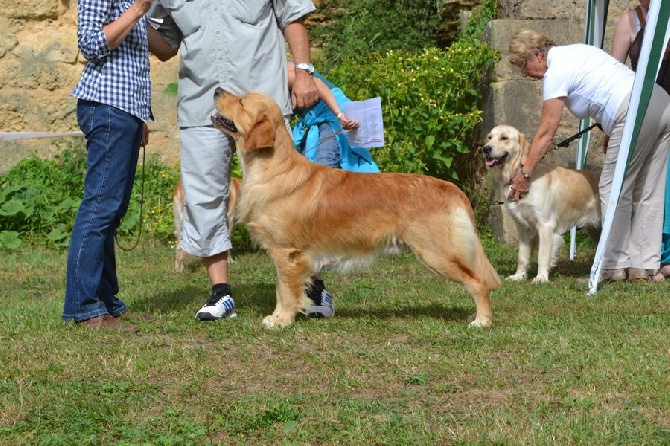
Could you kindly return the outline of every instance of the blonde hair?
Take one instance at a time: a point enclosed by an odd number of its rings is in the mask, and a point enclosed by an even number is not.
[[[524,29],[517,32],[510,40],[508,48],[509,55],[508,60],[511,64],[518,65],[530,59],[534,56],[536,51],[540,51],[545,57],[549,49],[555,46],[555,42],[549,37],[531,29]]]

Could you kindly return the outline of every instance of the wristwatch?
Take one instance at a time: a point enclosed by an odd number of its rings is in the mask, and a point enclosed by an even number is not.
[[[313,75],[315,70],[314,69],[314,65],[311,63],[302,62],[304,63],[299,63],[295,64],[294,68],[304,70],[311,75]]]
[[[523,171],[522,169],[521,172],[521,173],[523,177],[527,180],[530,180],[531,176],[531,174]]]

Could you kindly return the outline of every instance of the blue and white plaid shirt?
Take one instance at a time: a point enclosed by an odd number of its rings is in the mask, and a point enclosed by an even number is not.
[[[81,52],[87,61],[80,80],[71,95],[79,99],[102,103],[125,111],[145,122],[151,118],[151,87],[146,16],[141,18],[119,46],[112,52],[104,35],[103,27],[119,18],[135,2],[124,0],[78,0],[78,42]]]

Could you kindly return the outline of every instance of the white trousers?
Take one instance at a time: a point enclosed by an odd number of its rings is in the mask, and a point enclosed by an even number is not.
[[[656,269],[660,268],[660,256],[664,210],[665,181],[670,145],[670,96],[656,84],[641,128],[637,143],[628,166],[604,255],[603,269],[629,268]],[[603,215],[605,215],[622,137],[624,123],[629,101],[629,97],[621,107],[611,134],[600,180],[599,189]]]

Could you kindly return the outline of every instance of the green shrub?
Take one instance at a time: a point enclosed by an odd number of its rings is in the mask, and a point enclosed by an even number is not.
[[[80,151],[64,150],[52,162],[33,156],[29,157],[17,163],[12,169],[0,176],[0,231],[0,248],[15,249],[21,246],[22,240],[28,237],[38,239],[51,246],[67,246],[71,225],[81,198],[83,185],[81,179],[86,168],[85,156]]]
[[[325,15],[326,21],[310,28],[311,43],[320,48],[320,56],[317,61],[320,72],[328,73],[330,69],[348,59],[371,53],[383,54],[391,50],[413,51],[427,47],[440,46],[439,32],[442,22],[438,9],[439,3],[431,0],[321,0],[317,13]]]
[[[487,46],[474,41],[459,41],[446,50],[431,48],[418,52],[390,51],[384,55],[371,54],[364,58],[349,59],[331,71],[329,78],[347,93],[350,98],[358,100],[379,96],[382,102],[385,131],[385,147],[373,150],[373,155],[383,171],[392,172],[416,172],[452,180],[459,179],[453,164],[455,156],[469,152],[469,138],[474,128],[481,120],[481,112],[477,106],[482,97],[483,85],[488,79],[487,73],[498,56],[497,52]]]
[[[463,155],[470,152],[476,125],[482,121],[480,107],[494,62],[500,58],[500,53],[484,44],[480,40],[488,22],[496,16],[497,0],[486,0],[473,13],[460,38],[447,49],[431,47],[418,50],[392,49],[383,53],[369,52],[363,55],[349,54],[326,75],[353,100],[362,100],[374,97],[381,97],[385,131],[385,146],[372,152],[382,171],[423,173],[461,183],[465,180],[472,184],[472,179],[459,178],[459,171],[469,175],[476,170]],[[417,12],[404,2],[399,2],[409,8],[404,18],[389,18],[383,25],[397,32],[396,21],[403,21]],[[352,2],[356,5],[368,4],[364,2]],[[409,27],[416,30],[417,24]],[[408,2],[416,5],[422,2]],[[351,45],[365,45],[359,42]]]
[[[83,185],[86,168],[86,156],[82,139],[77,139],[61,151],[51,160],[42,159],[34,155],[20,161],[0,177],[0,249],[18,249],[25,240],[51,247],[67,247],[77,210],[83,195]],[[173,231],[172,195],[179,173],[162,165],[156,157],[152,156],[143,164],[138,165],[134,190],[128,211],[118,231],[120,237],[137,237],[140,230],[149,237],[164,241],[171,240]],[[143,216],[141,226],[139,220],[141,205]]]

